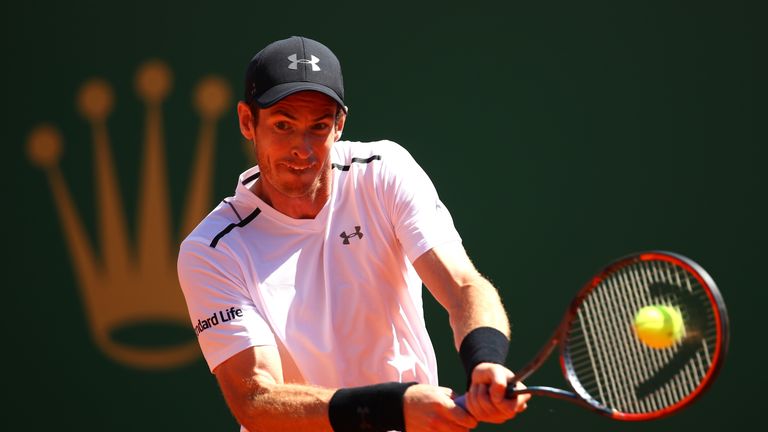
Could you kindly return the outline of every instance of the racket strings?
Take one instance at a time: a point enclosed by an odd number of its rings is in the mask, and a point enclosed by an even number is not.
[[[572,382],[601,405],[626,413],[645,413],[658,411],[682,401],[700,386],[711,367],[717,332],[715,321],[706,293],[695,278],[683,268],[667,261],[640,261],[623,267],[609,274],[589,294],[580,306],[571,327],[566,348],[573,372]],[[671,348],[663,349],[652,349],[638,340],[633,331],[632,324],[636,311],[647,305],[666,305],[679,308],[689,334]]]

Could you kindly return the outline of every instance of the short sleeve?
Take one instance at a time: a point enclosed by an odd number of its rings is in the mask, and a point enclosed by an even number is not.
[[[235,354],[252,346],[276,345],[275,337],[268,324],[258,311],[248,293],[245,282],[237,262],[226,252],[198,241],[187,239],[181,245],[177,266],[179,280],[188,308],[192,325],[209,368],[213,372],[216,367]]]
[[[386,189],[386,196],[396,234],[411,262],[429,250],[440,245],[454,243],[461,243],[461,238],[454,225],[450,212],[441,201],[432,182],[426,173],[406,150],[395,143],[391,143],[392,151],[389,155],[384,172]]]

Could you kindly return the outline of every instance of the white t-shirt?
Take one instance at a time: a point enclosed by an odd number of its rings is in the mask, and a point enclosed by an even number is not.
[[[405,149],[390,141],[368,143],[339,141],[332,146],[333,180],[330,198],[315,219],[294,219],[276,211],[248,189],[259,176],[258,165],[241,174],[234,196],[221,202],[182,243],[178,263],[179,278],[201,349],[211,371],[231,356],[251,346],[273,345],[279,347],[286,382],[301,382],[332,388],[357,386],[392,381],[438,384],[436,359],[423,316],[421,281],[410,263],[434,246],[461,243],[450,215],[441,202],[429,178]]]

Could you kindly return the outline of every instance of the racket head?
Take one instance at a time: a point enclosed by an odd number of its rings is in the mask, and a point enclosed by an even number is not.
[[[672,414],[693,402],[709,387],[721,369],[728,347],[728,317],[724,301],[714,281],[702,267],[687,257],[667,251],[649,251],[626,256],[608,265],[588,282],[573,301],[561,327],[560,348],[560,362],[564,374],[574,390],[597,412],[619,420],[634,421],[652,420]],[[649,305],[665,305],[680,309],[685,327],[683,337],[668,348],[651,348],[637,338],[632,327],[636,311]]]

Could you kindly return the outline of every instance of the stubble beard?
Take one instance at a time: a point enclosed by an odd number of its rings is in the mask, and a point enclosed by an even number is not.
[[[296,199],[305,199],[314,201],[324,190],[329,181],[330,175],[328,171],[328,160],[324,160],[320,165],[315,174],[314,178],[311,182],[305,183],[291,173],[283,173],[281,174],[289,179],[285,181],[279,181],[282,179],[275,179],[273,176],[274,171],[270,169],[269,173],[263,173],[263,180],[269,182],[271,187],[280,194],[287,198]]]

